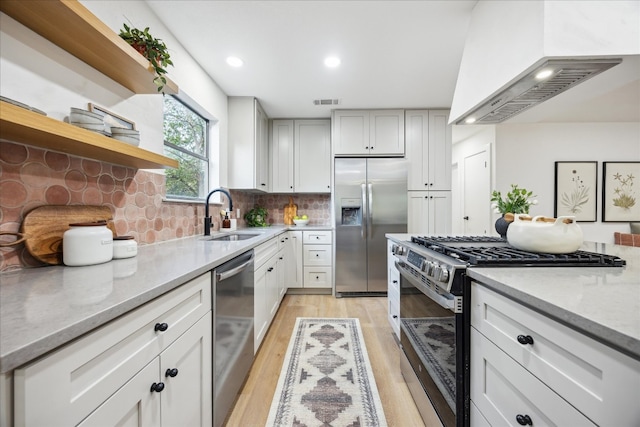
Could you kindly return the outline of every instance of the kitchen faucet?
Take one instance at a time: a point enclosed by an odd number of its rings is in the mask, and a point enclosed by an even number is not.
[[[229,200],[229,212],[232,212],[233,208],[232,203],[232,199],[230,193],[223,189],[219,188],[211,191],[206,198],[205,207],[204,230],[204,235],[209,237],[210,233],[212,224],[212,219],[209,215],[209,200],[212,194],[217,192],[221,192],[225,194]]]

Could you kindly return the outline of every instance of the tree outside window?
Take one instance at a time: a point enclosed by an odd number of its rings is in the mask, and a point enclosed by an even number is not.
[[[208,192],[208,162],[208,132],[209,124],[207,120],[176,98],[172,96],[164,96],[164,151],[165,155],[178,161],[180,166],[176,169],[170,169],[166,171],[166,197],[176,199],[203,199]]]

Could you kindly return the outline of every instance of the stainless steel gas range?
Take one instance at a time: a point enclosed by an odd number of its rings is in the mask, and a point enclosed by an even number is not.
[[[498,267],[519,267],[606,266],[617,267],[625,265],[625,261],[614,256],[582,251],[562,255],[533,253],[511,248],[504,239],[486,236],[431,237],[412,237],[410,241],[394,245],[392,251],[398,259],[396,266],[400,274],[400,325],[402,354],[401,369],[413,397],[426,423],[431,412],[424,409],[433,406],[438,417],[444,426],[469,426],[469,391],[470,281],[466,275],[467,268]]]

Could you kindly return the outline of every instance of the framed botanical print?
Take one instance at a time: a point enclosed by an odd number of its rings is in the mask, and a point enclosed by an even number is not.
[[[603,169],[602,218],[602,222],[635,222],[640,221],[640,192],[637,185],[640,175],[640,162],[603,162]]]
[[[597,161],[578,161],[574,162],[564,161],[559,161],[555,163],[555,191],[554,216],[575,216],[575,221],[590,222],[595,222],[597,218]]]

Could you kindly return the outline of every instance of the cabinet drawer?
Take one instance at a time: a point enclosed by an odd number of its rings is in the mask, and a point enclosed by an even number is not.
[[[517,415],[531,417],[533,426],[595,426],[587,418],[483,336],[475,328],[471,328],[471,386],[470,397],[487,421],[494,426],[518,426]]]
[[[258,269],[269,259],[276,254],[278,250],[278,246],[279,238],[272,238],[266,242],[259,245],[254,248],[254,272]]]
[[[331,266],[331,246],[327,245],[303,245],[303,262],[305,266]]]
[[[640,389],[640,363],[598,342],[543,315],[527,308],[474,282],[471,291],[471,324],[486,337],[520,364],[598,425],[634,425],[640,417],[640,407],[636,402],[637,394],[631,391]],[[521,336],[532,338],[534,344],[520,344],[517,339]]]
[[[15,412],[16,425],[38,426],[75,425],[102,403],[211,309],[211,274],[207,273],[152,301],[116,319],[40,359],[14,372]],[[155,330],[155,326],[165,323],[168,327],[165,331]]]
[[[332,276],[331,267],[304,267],[304,288],[332,288]]]
[[[321,230],[319,231],[303,231],[303,244],[332,244],[332,232],[329,230]]]

